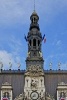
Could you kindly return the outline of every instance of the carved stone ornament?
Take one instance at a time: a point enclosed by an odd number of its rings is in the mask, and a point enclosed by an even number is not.
[[[1,84],[7,86],[12,85],[7,82],[3,83],[5,84]]]
[[[33,88],[37,88],[38,83],[38,79],[37,81],[35,78],[31,80],[31,87]]]
[[[23,93],[21,94],[14,99],[15,100],[27,100],[26,96],[25,98],[25,93]]]
[[[61,82],[57,85],[67,85],[67,84],[63,83],[65,82]]]
[[[39,50],[40,57],[43,57],[42,54],[41,50],[40,52]]]
[[[27,71],[25,74],[25,76],[36,77],[40,76],[44,76],[44,72],[38,72],[38,73],[34,71],[32,72],[34,73]]]
[[[3,82],[1,89],[5,89],[6,88],[7,89],[11,89],[12,91],[12,85],[7,82],[5,82],[4,84]],[[7,87],[8,87],[9,88],[7,88]]]
[[[31,71],[32,72],[33,71],[38,72],[42,72],[43,70],[40,65],[30,65],[27,69],[27,71]]]
[[[30,57],[30,52],[28,52],[27,56]]]
[[[50,95],[50,94],[46,92],[45,99],[48,100],[55,100],[54,97]]]

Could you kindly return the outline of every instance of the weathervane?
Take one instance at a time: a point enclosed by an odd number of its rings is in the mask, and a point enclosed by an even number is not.
[[[35,0],[34,1],[34,12],[35,10]]]

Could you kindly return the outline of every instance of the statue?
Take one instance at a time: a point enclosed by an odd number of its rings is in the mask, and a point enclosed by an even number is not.
[[[33,88],[37,88],[37,83],[39,82],[35,79],[32,79],[31,84],[31,85]]]
[[[29,58],[30,56],[30,52],[29,51],[27,55],[28,55]]]
[[[39,51],[40,57],[42,57],[42,53],[43,52]]]

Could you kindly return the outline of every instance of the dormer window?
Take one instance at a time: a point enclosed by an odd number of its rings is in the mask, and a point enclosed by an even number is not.
[[[63,82],[62,82],[58,84],[57,89],[57,100],[66,100],[67,96],[66,94],[67,90],[67,84],[66,84]]]
[[[3,95],[3,96],[2,100],[10,100],[9,97],[9,93],[7,92],[6,91]]]
[[[6,83],[2,84],[1,91],[1,100],[12,100],[12,88],[11,84],[7,83],[9,82],[4,82]]]
[[[60,95],[60,97],[64,98],[65,97],[65,93],[63,92],[61,92]]]
[[[66,93],[62,92],[60,94],[60,100],[65,100],[65,94]]]

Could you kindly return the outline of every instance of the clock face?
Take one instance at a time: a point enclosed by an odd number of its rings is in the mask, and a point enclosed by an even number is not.
[[[33,100],[37,100],[39,96],[37,92],[32,92],[31,95],[31,99]]]

